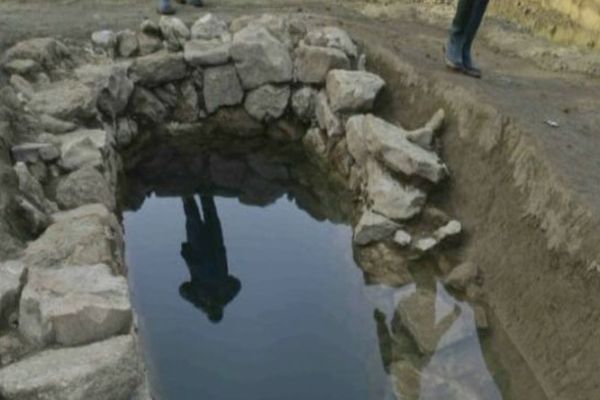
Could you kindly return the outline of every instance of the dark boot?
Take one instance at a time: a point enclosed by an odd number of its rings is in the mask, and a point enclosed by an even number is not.
[[[448,67],[457,70],[463,70],[463,51],[466,38],[466,31],[472,12],[473,7],[476,0],[459,0],[456,13],[451,26],[450,35],[446,50],[446,63]]]
[[[477,78],[481,78],[482,74],[481,70],[473,62],[471,50],[473,41],[481,24],[488,5],[489,0],[475,0],[471,16],[467,25],[465,32],[465,40],[463,50],[463,65],[465,74]]]

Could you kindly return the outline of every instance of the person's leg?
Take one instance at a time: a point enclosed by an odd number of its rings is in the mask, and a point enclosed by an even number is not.
[[[463,58],[464,72],[471,76],[479,78],[482,76],[481,70],[474,64],[472,57],[471,50],[473,41],[481,24],[489,2],[488,0],[475,0],[474,7],[465,32],[465,42],[463,50]]]
[[[450,37],[447,45],[446,54],[446,64],[451,68],[459,70],[463,69],[463,51],[466,38],[466,29],[472,14],[475,0],[459,0],[455,16],[453,20],[450,32]]]
[[[158,12],[161,14],[166,15],[171,15],[175,13],[175,9],[174,8],[171,4],[171,0],[159,0]]]

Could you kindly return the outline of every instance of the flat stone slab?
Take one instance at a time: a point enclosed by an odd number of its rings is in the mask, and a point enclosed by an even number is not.
[[[95,400],[128,400],[141,381],[141,374],[136,345],[132,336],[126,335],[82,347],[63,349],[47,350],[8,366],[0,370],[0,397],[8,399],[23,399],[40,400],[44,399]]]
[[[231,59],[230,51],[231,43],[224,43],[218,40],[191,40],[184,45],[184,58],[187,63],[194,66],[221,65],[226,63]]]
[[[48,345],[56,343],[67,346],[81,345],[109,338],[114,335],[127,333],[131,325],[132,315],[126,278],[119,276],[114,276],[108,266],[101,264],[92,266],[69,266],[47,269],[31,269],[21,297],[19,313],[19,331],[32,342]]]

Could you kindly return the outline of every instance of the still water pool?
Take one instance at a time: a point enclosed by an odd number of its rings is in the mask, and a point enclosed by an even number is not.
[[[149,197],[138,211],[124,213],[132,296],[138,317],[152,389],[157,400],[297,400],[343,399],[347,400],[438,399],[502,399],[501,392],[488,370],[481,348],[470,306],[455,300],[435,281],[393,287],[382,284],[366,284],[363,272],[354,261],[350,228],[344,225],[315,220],[287,196],[266,207],[243,205],[235,198],[189,195],[184,197]],[[412,319],[412,330],[402,325]],[[423,345],[432,347],[424,352]]]

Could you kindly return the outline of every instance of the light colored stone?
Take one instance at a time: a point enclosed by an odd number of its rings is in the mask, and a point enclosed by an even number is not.
[[[405,247],[411,244],[412,240],[412,236],[407,232],[401,229],[400,229],[396,231],[396,232],[393,239],[395,243],[402,247]]]
[[[327,142],[326,138],[322,132],[319,128],[310,128],[307,132],[303,139],[303,145],[306,150],[320,158],[324,158],[327,154]]]
[[[463,291],[466,290],[469,285],[473,283],[476,283],[480,276],[480,271],[476,264],[469,262],[464,262],[453,269],[448,275],[445,279],[445,284],[457,290]]]
[[[431,237],[426,237],[417,240],[414,245],[414,248],[418,251],[424,253],[426,253],[434,249],[439,243],[435,238]]]
[[[328,47],[338,49],[342,51],[351,58],[356,58],[358,54],[358,49],[346,31],[336,27],[323,27],[310,30],[304,40],[306,44],[314,46]]]
[[[304,122],[309,122],[315,118],[315,109],[316,97],[318,93],[315,89],[307,86],[299,89],[294,92],[291,98],[291,106],[293,111],[297,118]]]
[[[40,116],[40,122],[43,129],[47,132],[55,134],[61,134],[70,132],[74,131],[77,127],[75,123],[68,121],[64,121],[49,115],[44,114]]]
[[[26,165],[22,162],[17,162],[14,167],[14,170],[17,176],[18,180],[19,191],[44,213],[49,214],[57,211],[56,205],[50,202],[46,197],[42,186],[38,180],[30,173]]]
[[[359,166],[364,164],[370,155],[378,159],[393,171],[409,176],[419,176],[435,183],[441,181],[447,174],[447,168],[436,154],[426,150],[407,140],[404,130],[372,115],[357,115],[350,118],[346,125],[346,134],[349,150]]]
[[[22,286],[25,282],[26,270],[23,263],[19,261],[8,261],[4,262],[0,262],[0,328],[7,327],[9,316],[18,309],[18,302]]]
[[[207,13],[198,19],[191,27],[191,39],[197,39],[208,40],[217,39],[223,42],[231,40],[231,34],[229,33],[227,24],[225,21],[211,13]]]
[[[382,285],[399,288],[411,283],[414,281],[409,269],[409,264],[406,258],[402,257],[383,241],[369,246],[353,246],[354,257],[364,274],[366,285]]]
[[[214,113],[219,107],[226,106],[233,106],[241,103],[244,96],[244,92],[237,74],[236,69],[233,65],[225,65],[221,66],[208,68],[204,71],[204,88],[203,86],[205,105],[208,113]]]
[[[168,16],[162,16],[159,21],[160,30],[163,37],[166,42],[167,48],[170,51],[177,51],[182,49],[186,41],[190,39],[191,35],[189,29],[179,18]]]
[[[259,16],[249,15],[240,17],[232,21],[231,26],[231,31],[235,33],[240,31],[245,28],[250,27],[257,27],[266,29],[270,34],[286,46],[291,49],[293,45],[291,36],[289,20],[287,16],[268,14],[263,14]]]
[[[161,39],[159,37],[142,33],[138,33],[137,38],[139,49],[139,55],[144,56],[149,55],[158,51],[162,49],[163,47]]]
[[[16,162],[35,163],[43,160],[42,157],[42,153],[45,154],[45,159],[52,155],[56,155],[56,147],[51,143],[22,143],[11,148],[11,151],[13,158]],[[57,154],[60,155],[60,152]],[[51,157],[48,161],[50,161]]]
[[[91,166],[87,166],[77,170],[60,180],[56,189],[56,200],[59,206],[63,209],[70,209],[89,204],[100,203],[105,205],[109,210],[115,210],[115,196],[112,192],[107,181],[99,171]]]
[[[293,76],[293,67],[291,57],[288,50],[285,45],[271,35],[265,28],[254,26],[248,26],[235,34],[230,51],[244,89],[254,89],[265,84],[272,83],[286,83],[291,81]]]
[[[47,38],[34,38],[19,42],[5,52],[4,57],[4,62],[7,63],[16,59],[29,59],[35,61],[46,69],[54,69],[62,65],[64,62],[69,60],[71,56],[69,49],[61,42],[53,38],[45,37]]]
[[[318,124],[320,128],[327,132],[328,137],[341,137],[344,133],[344,129],[340,120],[331,109],[325,92],[321,91],[316,97],[315,102],[315,113]]]
[[[113,276],[109,267],[105,265],[68,266],[48,269],[34,269],[29,272],[27,282],[22,293],[19,311],[19,331],[32,342],[45,345],[58,344],[66,346],[76,346],[106,339],[112,336],[129,332],[132,316],[126,279],[121,276]]]
[[[114,52],[117,41],[117,37],[115,33],[111,30],[102,30],[100,31],[93,32],[91,36],[91,40],[94,46],[110,53]]]
[[[218,40],[191,40],[184,45],[184,57],[187,63],[193,66],[204,66],[221,65],[226,63],[231,59],[230,52],[231,42],[224,43]]]
[[[52,214],[55,221],[36,241],[30,242],[24,254],[23,263],[29,268],[46,268],[64,265],[86,265],[105,264],[109,265],[116,271],[121,271],[123,267],[122,230],[115,216],[104,206],[104,205],[97,204],[83,206],[73,210]]]
[[[260,121],[277,119],[282,116],[286,109],[288,104],[291,92],[289,86],[283,86],[265,85],[249,92],[246,97],[244,104],[244,106],[247,112],[256,119]]]
[[[439,109],[425,125],[424,127],[411,131],[406,132],[407,139],[416,144],[427,150],[431,149],[433,142],[434,137],[437,132],[441,130],[444,124],[445,118],[445,112],[443,109]]]
[[[372,109],[375,100],[378,94],[385,85],[385,82],[377,75],[363,71],[350,71],[338,69],[328,72],[326,80],[326,87],[328,98],[330,102],[332,110],[336,112],[353,112],[368,111]]]
[[[452,220],[445,225],[441,227],[434,232],[434,237],[440,242],[445,240],[454,238],[458,236],[462,233],[462,224],[456,220]]]
[[[59,136],[61,144],[61,157],[59,161],[59,165],[66,170],[71,171],[81,168],[85,166],[101,167],[103,163],[103,156],[107,151],[109,145],[107,135],[104,130],[96,130],[80,129],[74,132]]]
[[[366,188],[367,196],[371,204],[374,211],[387,217],[394,220],[407,220],[417,215],[421,210],[426,200],[425,194],[417,188],[407,185],[402,184],[392,177],[379,163],[374,160],[367,161],[367,183]]]
[[[141,368],[135,341],[130,334],[86,346],[74,348],[47,350],[8,366],[0,370],[0,396],[7,399],[38,400],[46,399],[91,400],[127,400],[141,381]]]
[[[300,45],[295,52],[295,72],[297,80],[304,83],[315,84],[321,84],[325,82],[328,72],[335,69],[350,69],[350,62],[347,56],[340,50],[333,48]]]
[[[388,238],[399,228],[398,224],[379,214],[373,212],[369,210],[365,210],[362,215],[357,225],[354,230],[354,242],[360,245],[366,245],[374,242],[378,242]]]
[[[4,69],[10,74],[29,75],[39,71],[41,66],[33,60],[29,59],[15,59],[4,64]]]
[[[77,81],[71,80],[67,80],[50,84],[49,86],[36,92],[28,106],[36,113],[46,114],[61,119],[69,120],[78,118],[81,119],[87,119],[95,116],[95,111],[94,96],[92,90],[85,85]]]
[[[130,71],[130,75],[134,81],[148,87],[158,86],[162,84],[182,79],[187,75],[187,66],[184,59],[183,53],[169,53],[163,51],[137,58],[131,67]]]
[[[122,31],[117,34],[117,53],[122,57],[131,57],[135,55],[139,49],[139,45],[137,35],[135,32],[129,29],[127,29]]]
[[[35,91],[32,84],[25,79],[21,76],[17,74],[13,74],[10,78],[9,82],[17,92],[22,94],[26,100],[32,99],[35,93]]]

